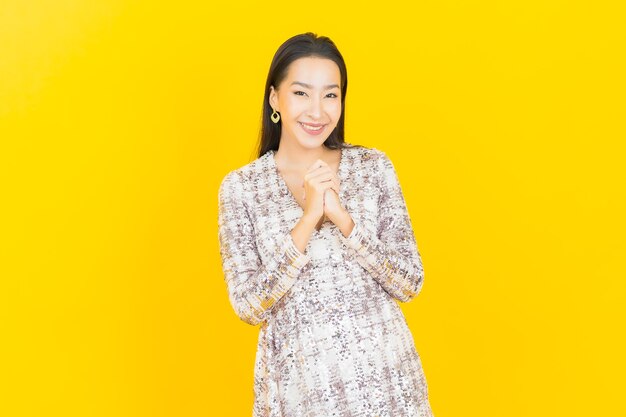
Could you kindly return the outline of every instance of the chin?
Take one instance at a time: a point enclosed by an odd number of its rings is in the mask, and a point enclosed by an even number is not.
[[[302,138],[298,137],[297,140],[299,143],[303,148],[314,149],[323,146],[324,142],[329,138],[327,137],[313,138]]]

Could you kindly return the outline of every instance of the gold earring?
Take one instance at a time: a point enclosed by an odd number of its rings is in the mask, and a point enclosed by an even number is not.
[[[271,119],[274,123],[278,123],[279,119],[280,121],[280,115],[275,111],[277,110],[273,109],[273,113],[271,115]]]

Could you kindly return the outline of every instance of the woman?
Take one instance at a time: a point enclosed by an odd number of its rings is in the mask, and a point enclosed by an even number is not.
[[[391,417],[432,416],[422,364],[403,314],[396,301],[407,302],[420,292],[423,282],[423,268],[400,185],[392,163],[383,151],[344,143],[344,125],[347,73],[343,58],[330,38],[307,33],[290,38],[278,49],[272,61],[266,85],[259,158],[227,174],[220,184],[218,221],[221,258],[230,301],[239,318],[252,325],[261,324],[255,364],[253,416],[387,416]]]

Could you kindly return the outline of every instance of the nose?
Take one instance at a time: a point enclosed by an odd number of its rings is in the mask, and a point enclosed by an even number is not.
[[[311,119],[316,120],[320,119],[322,115],[322,102],[320,98],[316,96],[315,96],[310,100],[309,113],[310,114],[308,114]]]

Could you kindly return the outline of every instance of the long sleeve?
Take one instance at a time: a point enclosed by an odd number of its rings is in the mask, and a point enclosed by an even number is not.
[[[347,246],[355,250],[356,254],[356,259],[384,289],[389,295],[402,302],[407,302],[414,298],[421,290],[424,278],[421,258],[414,235],[412,225],[404,198],[396,172],[391,161],[383,151],[377,150],[376,161],[380,187],[379,212],[376,235],[362,225],[358,219],[353,218],[354,226],[348,238],[340,233],[340,237]]]
[[[244,188],[238,172],[232,171],[224,177],[219,187],[218,230],[222,267],[231,305],[240,319],[249,324],[254,325],[266,321],[273,305],[286,294],[295,282],[302,269],[310,260],[309,256],[299,251],[293,241],[290,232],[278,237],[277,244],[270,262],[262,264],[255,242],[254,229],[244,202]]]

